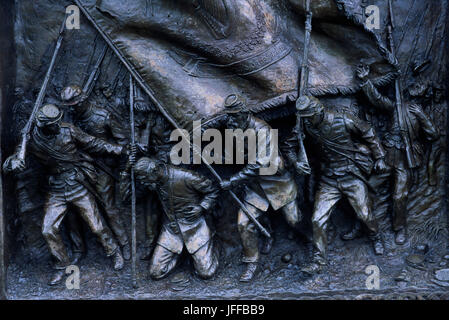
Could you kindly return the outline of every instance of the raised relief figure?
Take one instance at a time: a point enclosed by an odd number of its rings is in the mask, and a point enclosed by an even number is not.
[[[121,145],[126,144],[126,136],[119,124],[105,108],[100,108],[82,100],[83,93],[81,88],[75,85],[65,87],[61,93],[61,98],[63,102],[71,107],[74,124],[85,132],[95,137],[100,138],[106,141],[112,141]],[[104,155],[95,156],[94,164],[100,173],[95,184],[96,191],[100,195],[102,203],[109,224],[122,249],[123,256],[128,261],[131,256],[131,252],[128,238],[121,215],[115,200],[115,184],[117,179],[114,174],[114,167],[116,167],[116,161]]]
[[[380,110],[389,114],[391,119],[389,123],[388,130],[383,139],[383,144],[386,149],[387,155],[387,163],[391,168],[391,174],[394,181],[393,192],[393,230],[396,232],[395,241],[398,245],[404,244],[407,240],[407,234],[406,230],[408,197],[411,185],[411,171],[422,166],[424,158],[424,147],[421,142],[423,138],[430,142],[436,141],[439,137],[438,132],[430,119],[419,104],[416,104],[410,101],[423,95],[419,87],[412,86],[407,92],[410,103],[403,104],[403,115],[404,119],[401,120],[395,102],[387,97],[382,95],[368,78],[370,70],[368,66],[363,66],[358,69],[357,74],[358,78],[363,81],[361,86],[363,91],[373,106]],[[404,137],[407,137],[408,141],[404,141]],[[403,128],[401,128],[401,122],[403,122]]]
[[[218,257],[213,241],[213,233],[206,222],[205,213],[213,209],[218,194],[218,190],[209,179],[195,172],[167,164],[160,161],[144,157],[135,164],[135,173],[138,180],[151,191],[156,191],[162,204],[164,211],[162,229],[160,234],[150,262],[150,276],[155,279],[160,279],[168,275],[176,266],[184,247],[192,257],[195,270],[197,275],[205,279],[211,278],[216,272],[219,264]]]
[[[311,274],[320,273],[327,264],[327,230],[332,210],[342,198],[346,198],[349,202],[357,215],[358,219],[362,221],[368,230],[376,255],[382,255],[384,251],[382,239],[378,229],[378,224],[372,213],[371,202],[369,195],[369,187],[367,179],[373,168],[373,157],[375,161],[374,168],[377,172],[388,170],[385,161],[385,153],[372,127],[353,115],[326,109],[317,98],[304,96],[297,102],[297,111],[305,121],[305,130],[307,135],[320,148],[321,175],[316,195],[312,220],[313,228],[313,240],[314,252],[313,261],[301,270],[306,273]],[[363,141],[366,145],[356,143],[356,139]]]
[[[243,202],[250,213],[255,217],[259,219],[265,216],[271,205],[274,210],[280,210],[289,225],[297,230],[302,217],[297,201],[297,186],[290,172],[286,169],[284,161],[280,153],[270,153],[272,163],[277,164],[277,171],[272,175],[260,175],[260,169],[267,166],[266,161],[258,154],[255,162],[247,165],[239,172],[235,174],[227,181],[223,181],[221,185],[224,190],[229,190],[237,187],[241,184],[245,185]],[[247,266],[240,278],[240,282],[248,282],[253,278],[257,269],[259,258],[259,232],[255,225],[240,208],[238,212],[238,226],[243,248],[243,261]],[[235,95],[230,95],[225,102],[225,110],[226,116],[223,121],[227,128],[244,130],[251,129],[257,133],[264,129],[268,134],[272,128],[264,121],[255,117],[250,113],[242,99]],[[248,154],[247,146],[245,146],[245,154]],[[275,142],[269,141],[270,145]]]
[[[44,209],[44,217],[42,227],[42,233],[46,241],[51,254],[54,258],[56,271],[48,284],[55,285],[61,282],[65,273],[65,269],[72,263],[60,234],[61,224],[67,213],[69,204],[76,208],[93,233],[97,236],[107,255],[113,258],[114,269],[119,270],[123,268],[124,261],[119,248],[109,228],[105,223],[100,213],[96,202],[94,186],[97,177],[95,169],[89,156],[79,150],[80,149],[89,153],[118,156],[127,153],[127,149],[119,145],[109,143],[103,140],[90,136],[71,124],[60,122],[63,114],[59,108],[53,105],[46,105],[38,111],[36,118],[36,125],[32,132],[29,147],[30,152],[42,163],[48,174],[49,188]],[[6,160],[3,167],[4,172],[22,172],[26,167],[25,161],[19,158],[18,152]]]

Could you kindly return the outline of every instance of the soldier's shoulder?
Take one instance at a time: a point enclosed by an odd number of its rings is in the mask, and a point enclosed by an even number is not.
[[[98,106],[94,106],[93,108],[92,106],[92,114],[93,114],[98,117],[105,119],[108,119],[110,116],[111,115],[110,112],[103,107]]]

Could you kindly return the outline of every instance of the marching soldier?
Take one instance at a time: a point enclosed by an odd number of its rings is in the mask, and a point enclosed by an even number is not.
[[[297,186],[290,173],[286,168],[284,161],[276,149],[276,154],[270,154],[270,162],[277,165],[277,169],[273,175],[260,175],[259,170],[267,166],[267,159],[260,158],[258,153],[255,163],[246,165],[242,170],[221,184],[222,189],[227,190],[235,188],[241,184],[245,185],[243,202],[250,213],[259,219],[265,216],[270,206],[275,210],[280,210],[291,227],[297,228],[302,216],[297,201]],[[238,215],[238,228],[241,238],[243,249],[243,261],[247,266],[240,278],[240,282],[248,282],[252,280],[258,267],[259,255],[258,243],[259,233],[256,227],[240,208]],[[268,138],[272,128],[264,121],[253,116],[249,111],[241,98],[236,95],[230,95],[225,102],[225,118],[221,120],[226,124],[226,128],[247,130],[252,128],[257,134],[262,130],[266,130]],[[274,141],[268,141],[270,146]]]
[[[353,115],[325,109],[321,102],[313,97],[303,97],[298,101],[297,108],[301,118],[305,119],[305,132],[320,149],[321,163],[322,170],[318,190],[315,197],[315,202],[312,220],[314,253],[313,262],[301,270],[309,274],[320,273],[327,263],[327,229],[332,210],[343,197],[347,198],[355,211],[359,220],[363,222],[368,229],[370,238],[373,242],[374,250],[377,255],[382,255],[384,251],[382,240],[378,230],[377,222],[372,213],[371,202],[368,183],[366,177],[371,174],[372,166],[371,154],[375,161],[374,170],[381,172],[387,169],[385,162],[385,153],[372,127]],[[359,145],[354,142],[356,138],[363,141],[368,145]]]
[[[107,255],[113,258],[114,269],[119,270],[123,268],[124,261],[118,246],[110,230],[100,215],[94,196],[94,191],[90,183],[96,180],[96,172],[92,164],[92,159],[78,150],[80,148],[89,153],[114,155],[118,156],[125,153],[126,148],[105,141],[89,135],[69,123],[62,123],[61,119],[63,114],[59,108],[53,105],[46,105],[38,111],[35,128],[32,132],[29,147],[30,152],[37,158],[48,171],[49,179],[49,189],[44,210],[44,218],[42,228],[42,232],[51,254],[56,261],[55,265],[56,271],[48,284],[55,285],[62,281],[66,267],[71,264],[66,248],[60,234],[60,227],[70,205],[78,209],[79,213],[99,240],[104,248]],[[7,159],[3,166],[4,172],[19,172],[24,170],[26,166],[25,161],[19,158],[17,153]]]
[[[142,96],[138,95],[135,99],[135,118],[136,136],[137,150],[140,155],[155,158],[165,163],[169,163],[169,156],[172,145],[170,141],[171,128],[163,116],[152,107],[150,103],[146,102]],[[148,193],[148,190],[145,190],[142,197],[145,199],[145,231],[146,239],[144,245],[144,252],[141,258],[143,260],[149,260],[151,257],[152,248],[158,232],[157,228],[159,220],[159,214],[161,211],[160,204],[156,194],[153,192]],[[126,180],[126,171],[124,177]]]
[[[63,89],[61,96],[62,100],[73,108],[74,124],[87,133],[98,138],[108,141],[114,141],[121,145],[126,144],[126,136],[118,123],[106,109],[97,107],[88,103],[81,101],[82,91],[80,87],[72,85]],[[100,156],[95,159],[96,166],[103,173],[98,176],[95,186],[97,191],[101,198],[107,216],[107,220],[121,247],[125,259],[129,260],[131,256],[130,245],[123,221],[115,200],[115,180],[113,170],[116,162],[107,157]]]
[[[150,262],[150,276],[155,279],[160,279],[166,276],[175,268],[184,246],[192,257],[196,273],[202,278],[209,279],[216,273],[219,264],[218,257],[213,242],[213,234],[206,222],[204,214],[213,208],[218,194],[218,189],[214,187],[212,181],[192,171],[166,164],[160,161],[144,157],[135,164],[135,173],[137,178],[144,186],[157,193],[164,209],[163,226]]]
[[[416,161],[415,168],[411,168],[407,159],[406,148],[406,143],[403,138],[399,121],[399,116],[397,111],[395,102],[380,94],[368,77],[370,71],[368,66],[362,66],[357,71],[357,75],[359,79],[363,81],[361,86],[364,93],[374,107],[391,115],[388,131],[383,138],[383,143],[387,152],[387,163],[392,169],[392,173],[394,182],[393,201],[393,228],[396,233],[395,240],[396,244],[401,245],[407,241],[406,225],[407,219],[407,211],[408,197],[411,185],[410,171],[422,166],[424,151],[423,146],[419,140],[423,133],[426,140],[430,142],[435,141],[440,137],[432,122],[419,104],[404,104],[407,129],[406,133],[410,138],[411,148],[410,152]],[[416,98],[423,95],[422,90],[418,87],[412,87],[408,92],[410,98]]]

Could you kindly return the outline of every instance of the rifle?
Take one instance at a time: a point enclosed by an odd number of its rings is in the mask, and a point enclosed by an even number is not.
[[[131,205],[132,221],[131,225],[132,233],[132,279],[133,287],[137,289],[136,270],[136,259],[137,249],[136,226],[136,193],[135,178],[134,165],[132,165],[130,169],[131,185]],[[131,137],[131,141],[132,145],[135,145],[135,133],[134,110],[134,102],[135,90],[134,81],[132,75],[130,75],[130,119]]]
[[[83,93],[81,98],[81,102],[84,102],[90,95],[98,79],[100,72],[100,67],[105,57],[108,47],[109,46],[105,45],[102,52],[101,53],[88,79],[83,88]]]
[[[397,77],[395,81],[396,110],[398,117],[400,130],[402,139],[405,145],[406,150],[406,155],[409,168],[417,168],[417,163],[415,155],[413,151],[406,118],[406,113],[403,106],[402,89],[400,77]],[[392,2],[392,0],[388,0],[390,25],[387,28],[390,47],[391,54],[396,57],[396,51],[393,36],[393,31],[395,27],[395,23]]]
[[[305,7],[306,11],[305,32],[304,47],[303,58],[301,66],[300,81],[298,91],[298,100],[306,94],[309,80],[309,66],[308,64],[310,41],[312,29],[312,19],[313,15],[310,8],[310,0],[306,0]],[[298,134],[299,145],[298,158],[300,163],[302,163],[304,169],[306,174],[311,174],[311,170],[308,159],[306,151],[304,145],[304,141],[305,137],[303,129],[303,121],[298,113],[297,115],[296,126],[296,131]]]
[[[152,89],[148,85],[135,68],[119,50],[114,43],[96,22],[87,10],[83,5],[80,0],[74,0],[77,5],[86,17],[92,24],[104,39],[122,63],[123,63],[134,79],[151,99],[153,103],[172,126],[177,129],[182,129],[180,125],[176,121],[167,111],[157,98],[155,96]],[[230,195],[237,203],[245,214],[257,227],[266,237],[271,238],[270,234],[248,210],[244,204],[236,195],[233,191],[229,191]],[[220,183],[223,181],[219,174],[213,168],[202,156],[200,151],[196,150],[195,144],[193,147],[193,151],[199,153],[204,163],[208,169]]]
[[[53,71],[56,61],[58,55],[62,44],[63,38],[63,34],[65,27],[66,20],[65,15],[61,26],[52,58],[48,69],[42,85],[37,98],[34,105],[32,112],[28,121],[22,132],[22,138],[18,155],[18,158],[24,161],[26,156],[27,146],[31,136],[30,135],[32,127],[34,123],[37,112],[42,105],[44,99],[51,75]]]

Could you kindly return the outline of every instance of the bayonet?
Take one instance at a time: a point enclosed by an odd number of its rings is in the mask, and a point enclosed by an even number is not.
[[[412,148],[411,140],[409,134],[408,125],[406,119],[406,112],[403,105],[402,90],[400,76],[398,76],[395,81],[396,112],[397,112],[400,130],[402,139],[406,149],[406,156],[409,168],[417,168],[417,163],[416,158]],[[393,31],[395,26],[394,19],[394,14],[393,9],[392,0],[388,0],[389,14],[389,18],[390,22],[387,28],[391,54],[396,57],[396,52],[393,35]]]
[[[307,94],[307,90],[309,81],[309,54],[310,40],[312,29],[312,17],[313,17],[310,6],[310,0],[305,0],[306,19],[305,24],[305,32],[304,45],[303,58],[301,66],[300,77],[298,92],[298,100],[302,97]],[[304,145],[304,141],[305,137],[303,129],[303,119],[299,115],[297,112],[296,131],[298,134],[299,147],[298,156],[298,160],[301,164],[303,170],[305,174],[311,174],[311,170],[308,159],[306,151]]]
[[[56,61],[58,55],[63,41],[63,35],[65,27],[66,21],[66,16],[65,14],[62,24],[60,28],[59,33],[53,55],[42,85],[37,98],[34,105],[32,112],[28,121],[22,132],[22,138],[18,155],[18,158],[24,161],[25,160],[27,147],[30,137],[31,130],[33,126],[37,112],[42,105],[44,99],[51,75],[53,71]]]

